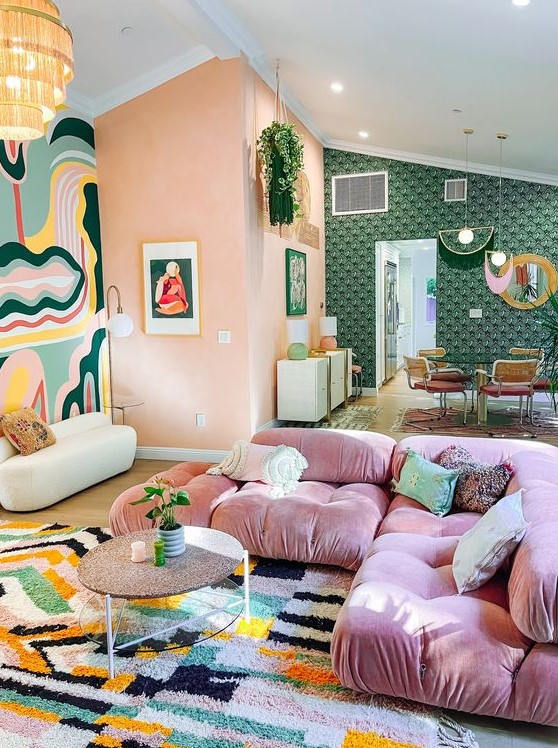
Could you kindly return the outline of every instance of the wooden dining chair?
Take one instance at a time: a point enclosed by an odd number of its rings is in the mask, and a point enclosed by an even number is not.
[[[437,418],[441,418],[447,413],[447,393],[461,393],[464,398],[464,404],[463,423],[466,424],[466,419],[468,407],[466,390],[463,382],[456,381],[440,378],[439,375],[431,370],[428,359],[422,356],[418,356],[414,357],[404,356],[404,369],[407,375],[409,387],[414,390],[421,390],[432,394],[436,394],[440,396],[440,414]]]
[[[417,357],[427,357],[428,365],[433,375],[433,379],[442,379],[449,381],[460,382],[465,384],[472,382],[472,377],[464,372],[463,370],[457,367],[449,367],[448,363],[444,361],[434,361],[429,357],[436,356],[442,356],[446,355],[446,350],[442,347],[431,349],[419,349],[417,353]]]
[[[544,350],[541,348],[529,348],[513,347],[508,350],[511,355],[519,355],[524,356],[537,357],[539,361],[539,365],[537,377],[534,383],[534,393],[543,392],[549,395],[556,391],[556,385],[553,386],[552,380],[545,375],[545,365]],[[531,412],[534,408],[534,399],[531,403]],[[556,405],[553,399],[553,406],[556,411]],[[533,413],[531,413],[531,423],[533,419]]]
[[[488,378],[488,382],[479,387],[479,392],[489,397],[519,397],[519,404],[520,424],[523,424],[523,399],[527,397],[527,411],[529,415],[530,422],[533,423],[533,406],[534,386],[537,376],[540,362],[538,358],[515,360],[502,359],[495,361],[491,373],[477,368],[476,373]]]

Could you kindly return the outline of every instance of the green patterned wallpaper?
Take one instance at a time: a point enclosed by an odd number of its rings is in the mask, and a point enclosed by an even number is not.
[[[375,242],[435,238],[439,230],[457,228],[463,224],[464,204],[443,202],[444,179],[463,177],[460,172],[331,149],[324,149],[325,173],[326,281],[327,314],[338,316],[338,344],[352,347],[364,369],[364,386],[375,387]],[[491,293],[486,284],[483,265],[467,270],[451,267],[438,257],[438,300],[437,343],[451,350],[467,351],[474,347],[500,354],[512,345],[533,345],[538,341],[539,333],[531,311],[516,310]],[[515,253],[532,252],[546,256],[558,266],[558,187],[511,180],[503,180],[502,247]],[[389,211],[385,213],[342,216],[331,216],[332,175],[387,170],[389,174]],[[498,178],[483,175],[469,174],[469,226],[498,225]],[[483,309],[483,319],[470,319],[468,315],[470,307]]]

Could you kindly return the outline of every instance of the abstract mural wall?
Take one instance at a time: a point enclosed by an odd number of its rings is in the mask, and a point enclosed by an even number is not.
[[[108,369],[102,279],[99,215],[93,127],[66,109],[60,112],[49,128],[46,137],[29,143],[0,142],[0,414],[25,405],[33,407],[49,423],[80,413],[101,410],[108,400]]]

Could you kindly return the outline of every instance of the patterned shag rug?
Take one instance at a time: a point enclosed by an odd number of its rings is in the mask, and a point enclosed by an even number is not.
[[[340,407],[334,410],[331,415],[331,424],[326,421],[313,422],[285,421],[280,423],[280,427],[329,428],[335,429],[352,430],[372,430],[372,427],[376,421],[381,407],[365,405],[349,404],[346,409]]]
[[[533,438],[551,436],[558,438],[558,417],[551,411],[545,411],[535,412],[533,426],[525,415],[523,424],[519,423],[518,411],[514,409],[495,411],[492,415],[497,422],[477,425],[476,420],[476,413],[469,413],[467,417],[467,426],[463,424],[463,412],[449,407],[445,416],[438,418],[439,408],[418,409],[412,408],[399,410],[397,418],[390,431],[408,433],[441,433],[459,436],[511,438]],[[498,418],[505,422],[498,423]]]
[[[108,679],[106,654],[84,636],[79,624],[79,612],[92,594],[80,586],[76,574],[77,564],[86,551],[109,537],[102,529],[4,522],[0,526],[0,744],[1,748],[285,748],[294,746],[316,748],[389,748],[476,745],[473,736],[457,726],[457,742],[449,742],[444,715],[421,705],[358,694],[341,687],[331,671],[329,644],[334,622],[352,580],[352,574],[339,569],[260,559],[251,560],[251,624],[239,619],[225,632],[194,646],[159,654],[144,646],[135,656],[117,657],[115,678]]]

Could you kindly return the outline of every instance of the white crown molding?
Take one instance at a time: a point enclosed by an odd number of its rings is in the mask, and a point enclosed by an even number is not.
[[[324,145],[328,148],[384,158],[392,160],[414,163],[446,169],[465,172],[465,161],[451,159],[429,155],[389,149],[372,146],[367,146],[346,141],[330,140]],[[502,174],[504,178],[548,185],[558,186],[558,175],[502,168]],[[499,166],[475,163],[469,163],[468,168],[470,172],[499,177]]]
[[[208,61],[214,57],[213,52],[204,45],[198,45],[185,55],[180,56],[122,86],[114,88],[106,94],[93,100],[93,112],[96,117],[144,93],[165,83],[173,78],[190,70]]]
[[[262,48],[255,38],[221,0],[188,0],[189,4],[196,7],[201,15],[208,20],[229,40],[232,45],[246,56],[250,65],[271,89],[275,91],[275,60],[272,65],[265,55]],[[282,92],[285,104],[298,119],[322,145],[326,144],[327,138],[314,121],[308,111],[294,95],[283,85]]]
[[[229,451],[192,449],[163,447],[145,447],[139,446],[136,450],[136,459],[143,459],[168,460],[176,462],[201,462],[220,463],[227,455]]]
[[[78,112],[91,120],[92,120],[94,116],[93,103],[91,99],[69,88],[67,92],[66,104],[69,108]]]

